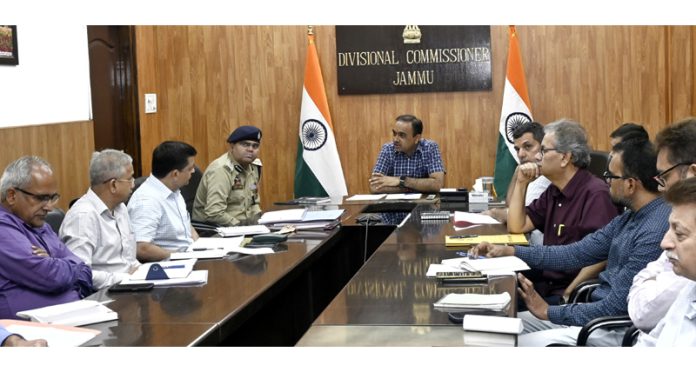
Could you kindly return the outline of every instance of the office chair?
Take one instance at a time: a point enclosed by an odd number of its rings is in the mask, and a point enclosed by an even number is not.
[[[130,197],[129,195],[128,199],[123,203],[127,205],[132,195],[142,184],[147,178],[149,176],[142,176],[137,178],[136,178],[134,182],[134,186]]]
[[[192,210],[197,190],[202,178],[203,174],[198,166],[194,166],[194,172],[191,177],[188,184],[184,186],[180,189],[181,194],[185,201],[187,210],[190,216],[192,214]]]
[[[587,342],[591,334],[598,329],[603,329],[608,330],[616,328],[631,327],[635,328],[632,323],[631,318],[627,315],[620,315],[616,316],[607,316],[595,318],[583,326],[578,334],[576,346],[587,346]],[[591,294],[595,289],[599,287],[600,282],[596,279],[592,279],[581,283],[572,291],[569,297],[568,304],[586,302],[591,302]],[[626,346],[626,343],[634,341],[640,331],[634,330],[635,335],[627,341],[628,333],[631,328],[628,328],[622,342],[622,346]],[[553,344],[551,346],[562,346]],[[632,346],[632,342],[631,344],[627,346]]]
[[[608,168],[609,155],[607,152],[599,151],[591,151],[590,156],[590,163],[587,169],[589,171],[594,175],[598,177],[603,179],[603,174]]]
[[[49,224],[56,234],[59,234],[59,230],[65,216],[65,212],[59,208],[55,208],[49,212],[46,216],[45,222]]]

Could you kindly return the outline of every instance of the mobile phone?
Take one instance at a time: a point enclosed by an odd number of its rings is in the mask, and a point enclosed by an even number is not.
[[[111,286],[108,290],[108,292],[129,292],[148,291],[154,289],[154,283],[134,283],[132,284],[118,284]]]

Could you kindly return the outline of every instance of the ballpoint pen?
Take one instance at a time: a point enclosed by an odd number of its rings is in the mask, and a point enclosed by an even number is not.
[[[453,235],[449,237],[452,239],[458,239],[471,238],[478,237],[478,235],[476,234],[465,234],[463,235]]]

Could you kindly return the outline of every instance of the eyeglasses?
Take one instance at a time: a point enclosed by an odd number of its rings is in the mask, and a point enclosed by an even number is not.
[[[542,146],[540,150],[541,155],[544,156],[546,152],[550,151],[554,151],[559,152],[556,148],[546,148]]]
[[[612,179],[630,179],[635,177],[623,176],[615,175],[609,172],[610,171],[606,171],[603,173],[603,177],[606,183],[609,184],[610,184]]]
[[[681,163],[675,164],[675,165],[659,173],[655,176],[653,178],[658,184],[658,185],[662,187],[666,187],[666,181],[665,176],[670,172],[679,166],[688,165],[692,164],[692,162],[683,162]]]
[[[112,178],[105,181],[102,183],[107,183],[112,181],[121,182],[127,182],[133,184],[135,184],[135,178],[131,177],[132,178],[124,179]]]
[[[258,149],[261,143],[249,141],[241,141],[243,142],[238,142],[241,146],[248,149],[249,148]]]
[[[60,198],[60,194],[56,193],[52,194],[36,194],[29,192],[17,187],[13,188],[21,192],[34,198],[37,202],[42,203],[53,204],[57,202]]]

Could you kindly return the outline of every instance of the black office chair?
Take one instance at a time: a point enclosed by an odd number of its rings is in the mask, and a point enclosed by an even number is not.
[[[46,217],[45,222],[49,224],[56,234],[59,234],[59,230],[63,220],[65,216],[65,212],[59,208],[55,208],[49,212]]]
[[[595,318],[583,326],[578,334],[576,346],[587,346],[587,342],[591,334],[598,329],[610,329],[632,327],[632,321],[628,315],[620,315],[616,316],[607,316]],[[567,303],[571,304],[574,303],[591,302],[591,294],[595,289],[599,287],[600,283],[598,279],[593,279],[580,283],[571,293]],[[627,331],[622,342],[622,346],[631,341],[627,341]],[[634,332],[636,333],[631,340],[635,340],[639,332]],[[552,344],[551,346],[568,346],[562,345]]]
[[[590,163],[587,169],[589,171],[594,175],[598,177],[603,179],[603,173],[608,170],[609,153],[601,151],[591,151],[590,156]]]
[[[185,201],[187,210],[189,213],[189,215],[192,215],[192,211],[195,198],[197,190],[202,178],[203,174],[198,166],[194,166],[194,171],[188,184],[184,186],[180,189],[181,194]]]

